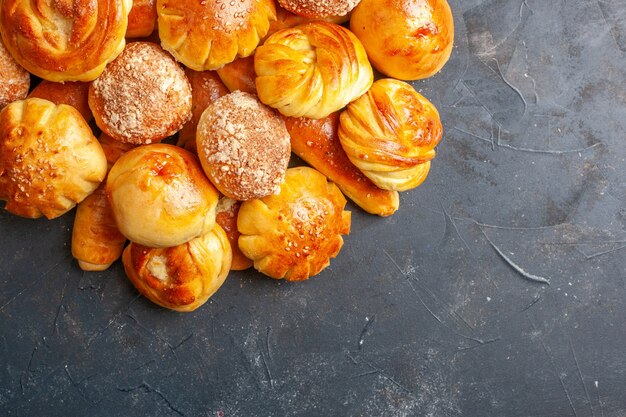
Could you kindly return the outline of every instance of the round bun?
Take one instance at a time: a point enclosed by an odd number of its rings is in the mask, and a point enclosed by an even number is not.
[[[324,18],[336,16],[344,16],[351,12],[358,4],[360,0],[278,0],[279,5],[285,9],[297,15],[315,19],[320,18]]]
[[[236,200],[246,200],[263,197],[278,192],[287,168],[290,156],[290,139],[283,120],[269,108],[258,101],[254,95],[237,91],[220,98],[205,110],[198,125],[197,138],[197,151],[205,173],[222,194]]]
[[[348,30],[336,24],[318,21],[279,31],[272,35],[255,52],[256,87],[260,100],[264,103],[279,110],[283,115],[296,117],[323,118],[336,111],[366,92],[373,82],[373,72],[365,51],[359,40]]]
[[[306,167],[289,168],[279,194],[244,202],[241,207],[238,218],[238,228],[240,232],[239,246],[244,254],[254,262],[254,267],[262,273],[276,279],[284,278],[291,281],[305,280],[323,270],[338,253],[343,245],[343,239],[341,235],[350,233],[351,213],[343,210],[347,201],[335,184],[328,182],[325,176],[312,168]]]
[[[430,162],[435,156],[435,147],[442,138],[442,127],[437,110],[428,100],[414,90],[412,86],[402,81],[391,79],[382,79],[375,82],[367,94],[350,104],[340,117],[339,139],[351,162],[356,166],[379,187],[387,190],[404,191],[418,186],[426,179],[430,166]]]
[[[225,233],[217,224],[210,232],[185,244],[169,248],[155,249],[132,243],[124,250],[123,263],[128,278],[141,294],[160,306],[181,312],[191,312],[204,304],[221,286],[229,273],[231,262],[231,249]]]
[[[51,101],[56,104],[65,104],[70,105],[77,109],[85,119],[88,122],[92,120],[93,116],[88,104],[88,97],[89,83],[81,82],[66,82],[62,83],[43,80],[31,91],[28,97],[35,97],[45,99]]]
[[[390,77],[405,80],[415,80],[430,77],[439,71],[449,59],[453,47],[454,31],[453,17],[448,3],[444,0],[363,0],[353,11],[350,22],[350,28],[363,44],[373,66],[382,73]]]
[[[12,102],[0,112],[0,200],[6,200],[6,210],[23,217],[36,218],[43,215],[50,219],[64,214],[94,191],[105,177],[107,168],[105,154],[84,119],[76,109],[67,105],[58,105],[46,100],[34,98]]]
[[[127,45],[123,53],[109,65],[100,77],[91,84],[89,91],[89,104],[95,118],[96,124],[108,135],[120,141],[136,144],[147,144],[158,141],[175,133],[191,118],[192,97],[191,88],[182,68],[174,61],[170,55],[157,45],[149,42],[135,42]]]
[[[237,226],[237,219],[241,204],[241,202],[223,196],[218,203],[216,220],[217,224],[221,226],[225,232],[229,241],[232,251],[232,259],[231,270],[244,270],[250,268],[252,265],[252,261],[246,257],[241,251],[238,244],[238,239],[240,235]]]
[[[131,241],[150,247],[171,247],[185,243],[210,231],[215,223],[215,210],[218,199],[218,193],[205,176],[194,155],[176,146],[164,144],[153,144],[138,147],[121,156],[111,169],[108,176],[106,189],[119,230]]]
[[[10,103],[16,100],[23,99],[27,96],[30,85],[30,74],[16,62],[5,48],[0,38],[0,110]]]
[[[52,81],[91,81],[101,74],[106,64],[114,59],[124,49],[127,24],[127,16],[132,6],[132,0],[76,0],[71,2],[63,1],[44,1],[38,2],[18,0],[5,0],[0,3],[0,31],[5,44],[15,60],[30,72],[44,79]]]
[[[238,57],[244,57],[251,54],[268,31],[270,22],[276,15],[274,0],[200,1],[176,0],[157,0],[158,28],[162,46],[187,67],[199,71],[217,69]]]
[[[157,19],[156,4],[156,0],[133,0],[132,8],[130,11],[128,18],[128,25],[126,33],[126,38],[141,38],[150,36],[155,30]]]
[[[217,73],[224,84],[231,92],[237,91],[237,90],[256,95],[257,94],[255,82],[256,78],[256,74],[254,68],[254,55],[242,58],[239,58],[217,70]]]

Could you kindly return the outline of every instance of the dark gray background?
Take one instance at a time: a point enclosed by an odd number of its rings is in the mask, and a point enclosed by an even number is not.
[[[354,208],[352,232],[332,266],[308,282],[292,284],[265,279],[255,272],[233,273],[212,300],[193,314],[177,314],[157,307],[137,295],[118,264],[106,273],[82,273],[70,255],[72,213],[54,221],[22,219],[0,212],[0,415],[179,416],[514,416],[624,417],[626,413],[626,92],[626,3],[622,0],[491,0],[455,0],[456,45],[450,62],[439,75],[414,85],[439,108],[446,132],[427,182],[416,190],[402,194],[400,212],[388,219],[369,216]],[[512,264],[529,274],[550,279],[550,286],[527,280]]]

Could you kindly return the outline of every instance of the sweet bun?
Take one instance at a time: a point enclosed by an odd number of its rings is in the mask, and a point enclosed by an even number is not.
[[[198,124],[197,137],[197,150],[204,172],[222,194],[236,200],[246,200],[263,197],[278,192],[285,175],[291,153],[289,135],[282,119],[269,108],[258,101],[255,96],[241,91],[236,91],[220,98],[205,110]]]
[[[341,113],[338,134],[343,148],[352,162],[356,166],[379,187],[388,190],[404,191],[418,186],[425,180],[430,167],[430,162],[435,156],[435,147],[442,138],[442,127],[437,109],[426,99],[405,82],[392,79],[382,79],[375,82],[367,94],[350,104],[345,111]]]
[[[228,89],[222,82],[215,71],[202,71],[200,72],[185,68],[185,73],[190,83],[192,92],[192,114],[191,118],[178,133],[178,140],[177,145],[190,151],[196,154],[196,132],[199,119],[206,108],[220,97],[229,93]]]
[[[105,177],[107,166],[104,152],[84,119],[76,109],[67,105],[56,105],[49,101],[37,98],[30,98],[11,103],[0,112],[0,200],[6,200],[6,209],[10,212],[24,217],[33,218],[44,216],[51,219],[66,213],[96,189]]]
[[[323,119],[293,118],[286,118],[285,123],[291,138],[292,151],[306,162],[326,176],[339,187],[345,196],[349,198],[368,213],[386,217],[396,212],[399,206],[399,194],[395,191],[383,190],[378,187],[369,179],[350,161],[342,147],[337,133],[339,125],[339,111]]]
[[[126,33],[126,38],[141,38],[149,36],[153,33],[156,26],[157,19],[156,4],[156,0],[133,0],[132,8],[128,16],[128,25]]]
[[[338,110],[367,91],[373,81],[373,72],[361,43],[350,31],[336,24],[318,21],[279,31],[272,35],[255,52],[256,87],[260,100],[264,103],[279,110],[283,115],[297,117],[322,118]]]
[[[289,168],[279,194],[244,202],[241,206],[237,222],[240,233],[239,245],[244,255],[253,260],[255,269],[273,278],[294,281],[307,279],[323,270],[339,252],[343,244],[343,239],[341,235],[350,233],[351,213],[344,210],[346,200],[336,185],[327,181],[326,177],[314,169],[307,167]]]
[[[278,0],[279,5],[288,11],[300,16],[314,19],[325,18],[336,16],[345,16],[353,10],[356,7],[360,0]]]
[[[270,22],[276,15],[274,0],[200,1],[174,0],[157,0],[158,28],[163,48],[170,52],[175,58],[186,66],[197,71],[215,70],[239,57],[244,57],[251,54],[268,31]]]
[[[132,243],[125,249],[122,259],[127,277],[140,293],[153,302],[163,307],[181,312],[191,312],[204,304],[221,286],[229,273],[231,262],[231,249],[225,233],[217,224],[209,233],[178,246],[167,248],[155,249]]]
[[[127,16],[132,6],[132,0],[98,0],[46,1],[3,0],[0,4],[0,32],[7,48],[16,61],[30,72],[44,79],[57,82],[70,81],[91,81],[99,76],[107,64],[123,51],[125,43],[124,37],[127,27]]]
[[[209,232],[215,224],[215,209],[218,199],[218,193],[205,176],[194,155],[176,146],[164,144],[152,144],[135,148],[123,155],[112,167],[108,176],[106,190],[119,229],[129,240],[145,246],[154,247],[170,247],[179,245]]]
[[[91,84],[89,91],[89,105],[94,115],[96,123],[106,134],[120,141],[136,144],[147,144],[158,141],[179,131],[191,117],[192,98],[191,87],[182,69],[167,52],[157,45],[149,42],[134,42],[128,44],[123,53],[109,65],[100,77]]]
[[[106,157],[109,170],[115,163],[120,157],[137,146],[134,145],[120,142],[112,138],[104,133],[102,133],[98,140],[102,147]]]
[[[0,37],[0,110],[10,103],[16,100],[23,99],[27,96],[30,85],[30,74],[15,61],[4,46]]]
[[[60,83],[43,80],[31,91],[28,97],[33,97],[45,99],[57,104],[65,104],[70,105],[77,109],[85,119],[88,122],[92,120],[93,116],[88,104],[88,97],[89,83],[81,82],[70,82]]]
[[[430,77],[439,71],[449,59],[453,47],[454,31],[453,16],[446,0],[363,0],[353,11],[350,22],[350,28],[363,44],[373,66],[382,73],[390,77],[405,80],[415,80]]]
[[[241,202],[223,196],[218,203],[216,211],[217,212],[216,219],[217,224],[220,225],[226,234],[232,249],[232,259],[231,270],[244,270],[250,268],[253,264],[251,260],[246,257],[239,248],[238,241],[240,234],[237,228],[237,220]]]
[[[257,95],[255,82],[256,78],[256,75],[254,67],[254,55],[242,58],[239,58],[217,70],[217,73],[224,84],[231,92],[237,91],[237,90]]]

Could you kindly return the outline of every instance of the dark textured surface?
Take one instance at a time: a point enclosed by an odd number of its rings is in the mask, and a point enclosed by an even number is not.
[[[233,273],[213,299],[194,314],[179,314],[160,309],[139,296],[126,280],[119,264],[106,273],[82,273],[71,258],[69,248],[72,214],[54,221],[29,221],[0,212],[0,415],[44,416],[286,416],[562,416],[622,417],[626,416],[626,4],[623,0],[584,1],[452,0],[456,23],[456,44],[450,64],[436,77],[414,84],[439,108],[446,133],[428,180],[420,188],[402,195],[400,212],[386,220],[353,211],[353,229],[342,252],[329,269],[308,282],[292,284],[263,279],[254,272]],[[533,282],[523,275],[549,278],[550,285]]]

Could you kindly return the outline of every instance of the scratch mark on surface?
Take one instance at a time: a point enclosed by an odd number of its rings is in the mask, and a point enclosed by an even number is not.
[[[617,48],[621,50],[623,48],[621,48],[616,36],[614,32],[615,29],[613,25],[610,24],[606,15],[605,14],[604,10],[601,5],[599,0],[596,0],[596,3],[600,11],[600,13],[605,23],[605,25],[609,28],[609,32],[614,41]]]
[[[153,387],[146,382],[142,382],[140,385],[133,387],[125,388],[117,387],[118,391],[128,393],[140,389],[142,389],[149,393],[154,393],[158,395],[166,404],[170,409],[179,415],[183,417],[186,415],[175,407],[167,397],[158,389]]]
[[[599,142],[584,148],[573,149],[569,150],[545,150],[529,148],[519,147],[511,146],[513,145],[503,144],[498,142],[497,144],[499,148],[500,147],[511,150],[516,151],[532,153],[545,154],[561,155],[571,153],[582,153],[592,149],[602,144]]]
[[[69,274],[68,274],[64,283],[64,285],[62,289],[61,294],[59,305],[53,322],[53,330],[52,334],[58,334],[58,320],[63,304],[65,293],[69,279]]]
[[[470,340],[476,341],[478,344],[470,346],[463,347],[459,347],[456,351],[457,352],[473,349],[486,346],[499,341],[503,338],[497,337],[493,339],[485,340],[484,341],[476,338],[474,338],[466,337]]]
[[[542,297],[538,297],[536,298],[522,310],[522,312],[526,312],[528,310],[536,304],[542,300]]]
[[[366,319],[366,323],[361,332],[360,335],[358,343],[358,350],[361,350],[363,345],[365,336],[369,328],[374,322],[376,318],[376,315],[373,315],[371,319],[367,318]]]
[[[524,106],[523,111],[522,118],[526,115],[528,106],[528,104],[525,98],[519,89],[509,81],[506,79],[500,67],[499,62],[496,58],[492,58],[493,61],[495,61],[497,69],[498,69],[498,73],[503,82],[508,86],[519,96],[522,101]]]
[[[516,227],[496,225],[487,224],[479,222],[472,218],[468,217],[454,217],[454,219],[459,220],[463,220],[470,221],[480,227],[485,228],[497,229],[513,231],[517,230],[521,231],[538,230],[544,230],[554,228],[560,226],[568,225],[568,223],[560,223],[553,225],[540,226],[532,227]]]
[[[259,349],[262,360],[270,385],[271,389],[275,388],[274,387],[274,380],[271,373],[270,369],[265,358],[265,356],[262,349]]]
[[[583,377],[582,373],[576,354],[572,341],[570,336],[568,334],[568,339],[570,347],[578,373],[581,382],[583,386],[586,397],[589,405],[591,409],[592,417],[594,417],[595,416],[590,396]]]
[[[443,212],[446,226],[448,222],[452,225],[452,226],[456,234],[471,254],[472,252],[469,246],[465,240],[464,240],[459,231],[456,224],[441,202],[440,201],[441,208]],[[444,232],[444,237],[445,235],[445,230]]]
[[[174,346],[172,346],[172,349],[175,350],[177,349],[192,338],[195,335],[192,333],[187,336],[180,342]]]
[[[504,254],[491,240],[484,231],[481,230],[483,234],[487,240],[493,248],[507,264],[515,270],[519,274],[528,280],[544,284],[550,285],[550,281],[543,277],[529,273],[515,263]]]
[[[386,374],[382,369],[377,367],[370,362],[364,359],[358,361],[348,353],[345,353],[355,365],[362,364],[369,366],[372,370],[372,372],[359,375],[363,376],[366,374],[370,374],[377,373],[381,376],[386,379],[399,388],[407,393],[413,399],[417,400],[413,393],[410,389],[394,379],[394,378]]]
[[[354,379],[370,375],[377,374],[380,372],[377,370],[372,370],[370,371],[364,372],[352,377],[352,379]]]
[[[455,126],[454,125],[453,129],[458,131],[467,135],[475,138],[488,143],[493,144],[491,140],[465,130],[459,128]]]
[[[606,416],[604,414],[603,403],[602,403],[600,394],[599,389],[599,383],[600,382],[596,381],[594,383],[595,389],[596,387],[597,400],[600,406],[601,412],[601,417],[602,417]]]
[[[271,326],[269,326],[267,327],[266,338],[266,347],[268,355],[269,360],[272,361],[273,361],[272,355],[270,347],[270,334],[272,329]]]
[[[585,256],[586,260],[590,260],[598,257],[616,252],[625,248],[626,248],[626,245],[624,245],[604,251],[594,253],[589,255],[581,251],[580,252]]]

